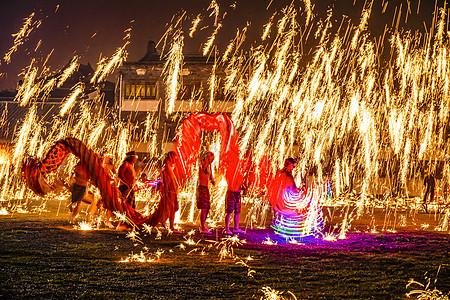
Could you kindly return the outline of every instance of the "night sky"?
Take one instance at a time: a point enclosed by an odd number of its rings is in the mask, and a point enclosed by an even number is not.
[[[54,50],[47,65],[55,72],[69,62],[74,55],[82,56],[80,62],[84,64],[90,63],[94,69],[101,55],[110,57],[118,47],[124,46],[125,29],[132,28],[130,43],[127,48],[129,55],[127,61],[136,61],[144,56],[148,40],[160,41],[174,15],[179,16],[186,10],[184,23],[185,41],[185,54],[200,53],[203,44],[214,30],[214,17],[209,17],[210,11],[206,11],[211,0],[185,0],[181,1],[167,0],[160,1],[148,0],[130,0],[114,1],[110,0],[42,1],[21,0],[19,1],[2,1],[0,12],[0,55],[3,56],[13,44],[12,34],[17,33],[23,25],[23,20],[34,12],[35,16],[32,20],[42,20],[40,27],[34,30],[24,44],[19,47],[18,51],[12,54],[10,65],[2,60],[0,67],[0,90],[14,88],[22,69],[28,66],[32,58],[36,58],[38,67],[53,48]],[[245,27],[247,22],[251,23],[244,49],[249,49],[252,43],[259,44],[263,26],[273,13],[292,3],[304,13],[303,1],[297,0],[217,0],[220,10],[220,18],[223,25],[216,39],[216,45],[221,52],[235,35],[237,29]],[[435,0],[375,0],[369,23],[369,30],[375,37],[382,34],[386,23],[390,27],[395,13],[401,7],[400,27],[404,29],[425,32],[425,27],[429,30],[432,22]],[[343,14],[357,26],[365,1],[361,0],[310,0],[314,6],[315,24],[320,19],[325,19],[328,9],[332,7],[335,23],[341,22]],[[203,19],[193,39],[188,36],[192,20],[199,14],[203,15]],[[443,7],[444,0],[437,0],[437,6]],[[35,52],[36,46],[41,39],[41,44]],[[388,2],[384,14],[382,7]],[[410,12],[405,24],[408,7]],[[299,21],[304,22],[304,17],[300,16]],[[420,1],[419,13],[416,12]]]

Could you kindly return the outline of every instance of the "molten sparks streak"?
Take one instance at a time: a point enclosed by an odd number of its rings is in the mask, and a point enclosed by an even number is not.
[[[212,70],[211,75],[209,79],[210,91],[210,99],[209,106],[211,109],[214,101],[214,96],[216,88],[215,89],[216,83],[216,77],[215,75],[216,65],[214,65]]]
[[[273,24],[273,18],[275,17],[275,13],[269,20],[269,21],[265,26],[264,24],[264,29],[263,34],[261,38],[263,41],[267,39],[269,36],[271,29],[271,28]]]
[[[31,128],[36,124],[36,107],[33,106],[29,111],[26,116],[19,133],[15,144],[16,144],[13,156],[13,161],[12,159],[13,164],[16,164],[16,172],[19,168],[19,162],[23,159],[21,159],[26,150],[26,144],[28,139],[31,132]]]
[[[127,232],[126,238],[128,238],[133,241],[135,242],[139,242],[139,243],[143,244],[143,242],[141,238],[139,237],[138,233],[134,230],[132,231],[128,233]]]
[[[282,300],[286,298],[282,297],[282,292],[277,291],[267,286],[266,286],[261,289],[264,294],[264,297],[260,299],[265,300]],[[291,292],[289,290],[288,292],[292,297],[293,295],[293,299],[297,300],[296,296]]]
[[[74,57],[73,57],[71,62],[69,66],[63,71],[59,78],[57,85],[58,88],[62,86],[67,79],[76,71],[77,71],[79,66],[79,61],[78,63],[79,58],[80,57],[76,56]]]
[[[217,26],[217,24],[219,13],[219,6],[215,0],[212,0],[207,10],[213,9],[211,10],[213,10],[210,15],[211,16],[215,15],[215,19],[214,26]]]
[[[5,164],[9,164],[10,160],[10,155],[8,151],[4,149],[0,148],[0,166]],[[0,177],[1,179],[1,175]]]
[[[5,62],[10,63],[12,53],[16,51],[19,46],[23,43],[26,37],[30,34],[33,29],[32,24],[32,18],[34,17],[34,13],[33,13],[27,18],[26,18],[23,26],[18,33],[11,35],[16,38],[14,40],[14,44],[5,55],[4,58]],[[36,28],[40,26],[41,21],[37,21],[33,25],[37,24]]]
[[[192,39],[194,32],[195,32],[197,28],[199,23],[200,23],[202,19],[200,13],[199,16],[198,14],[196,18],[192,23],[192,27],[190,29],[189,35]]]
[[[214,41],[219,29],[222,27],[222,24],[218,24],[218,25],[215,30],[211,36],[207,41],[203,49],[203,54],[205,57],[208,53]]]
[[[174,110],[175,106],[175,102],[181,83],[181,74],[183,62],[183,56],[182,52],[184,43],[183,41],[183,37],[179,31],[175,35],[171,48],[168,55],[167,61],[163,70],[167,72],[165,83],[166,83],[166,91],[169,101],[167,110],[167,114],[171,114]]]
[[[103,59],[98,63],[97,68],[90,82],[93,83],[98,83],[105,79],[110,73],[114,72],[114,70],[121,66],[127,57],[128,53],[125,49],[129,42],[128,40],[124,45],[124,46],[116,50],[113,56],[109,59]]]
[[[307,13],[306,22],[305,26],[309,26],[308,25],[313,16],[312,12],[313,6],[312,8],[311,1],[309,0],[303,0],[305,7],[305,9]]]
[[[143,224],[143,229],[147,234],[151,234],[152,232],[152,227],[147,224]]]
[[[353,37],[351,45],[351,49],[354,50],[356,47],[357,43],[359,39],[359,36],[363,30],[365,30],[367,23],[371,13],[371,9],[367,9],[363,11],[360,23]]]
[[[82,83],[78,83],[74,88],[72,93],[67,99],[65,103],[62,107],[60,112],[60,116],[63,117],[66,112],[73,106],[77,97],[83,93],[84,89],[84,85]]]
[[[35,84],[35,81],[38,69],[36,67],[32,67],[34,60],[33,60],[27,70],[24,76],[22,86],[21,84],[19,88],[16,96],[15,99],[19,102],[20,106],[24,106],[32,100],[38,94],[39,88],[39,84]]]

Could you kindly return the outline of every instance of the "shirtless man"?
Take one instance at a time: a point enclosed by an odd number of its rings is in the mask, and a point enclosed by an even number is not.
[[[86,188],[88,180],[88,176],[86,168],[80,161],[74,168],[73,173],[74,183],[71,188],[72,196],[72,200],[70,206],[72,209],[72,214],[70,219],[70,223],[74,223],[77,216],[79,212],[81,207],[81,203],[84,202],[89,204],[92,202],[85,198],[87,192],[87,188]],[[76,206],[74,209],[73,206],[76,202]]]
[[[206,220],[211,206],[210,201],[210,195],[208,185],[210,181],[215,186],[215,182],[213,178],[211,168],[211,164],[214,160],[214,155],[212,152],[208,152],[203,160],[199,169],[199,185],[197,191],[197,208],[201,210],[200,220],[201,222],[201,233],[212,234],[212,233],[206,226]]]
[[[127,203],[135,209],[135,199],[134,190],[133,190],[136,178],[136,172],[134,168],[134,164],[136,163],[138,158],[134,150],[126,153],[126,157],[124,161],[121,165],[118,170],[119,186],[119,190],[124,198],[125,198]]]

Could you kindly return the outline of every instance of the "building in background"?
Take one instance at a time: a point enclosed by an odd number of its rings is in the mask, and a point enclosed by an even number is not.
[[[181,74],[180,88],[175,101],[173,113],[168,113],[169,97],[167,96],[165,80],[166,73],[164,69],[168,57],[157,52],[155,42],[149,41],[147,47],[147,51],[144,57],[136,62],[125,62],[117,72],[117,78],[116,99],[122,121],[126,121],[134,127],[133,149],[140,153],[150,153],[154,155],[160,155],[173,149],[175,141],[177,127],[187,115],[200,111],[232,113],[234,102],[226,100],[223,93],[223,82],[225,78],[225,73],[223,67],[215,66],[214,57],[206,57],[198,55],[184,55]],[[215,87],[211,96],[210,81],[213,73],[215,77]]]
[[[92,100],[98,98],[97,96],[101,95],[101,101],[94,101],[90,104],[92,109],[97,110],[105,106],[109,108],[114,108],[114,95],[115,83],[106,81],[95,87],[90,84],[90,79],[93,75],[94,71],[90,64],[85,65],[81,64],[75,72],[59,87],[55,87],[44,100],[41,94],[27,104],[22,106],[16,99],[17,91],[0,91],[0,143],[6,146],[12,142],[18,129],[20,128],[31,106],[36,106],[36,118],[39,123],[45,127],[51,126],[55,118],[71,118],[75,114],[80,112],[80,104],[83,100],[88,103]],[[72,88],[81,82],[85,87],[83,95],[76,100],[78,105],[74,105],[68,113],[64,117],[60,117],[59,113],[66,97],[72,92]],[[59,76],[70,64],[70,61],[61,71],[56,74],[43,79],[47,81]],[[38,79],[36,81],[42,80]]]

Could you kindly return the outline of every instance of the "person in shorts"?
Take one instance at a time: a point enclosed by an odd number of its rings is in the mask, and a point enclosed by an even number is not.
[[[205,157],[201,163],[199,170],[199,185],[197,189],[197,208],[201,210],[200,218],[201,224],[201,233],[212,234],[212,233],[206,226],[206,220],[211,206],[210,201],[210,194],[208,185],[210,181],[215,186],[215,182],[213,178],[211,168],[211,164],[214,160],[214,155],[212,152],[208,152]]]
[[[225,198],[226,204],[226,214],[225,221],[226,229],[225,234],[230,235],[234,233],[244,233],[244,231],[238,228],[241,209],[241,189],[240,187],[236,190],[232,191],[228,190],[226,194],[226,200]],[[233,212],[234,212],[234,228],[232,232],[230,229],[230,219]]]
[[[75,221],[81,208],[81,203],[84,202],[91,205],[92,200],[89,196],[87,192],[87,185],[89,178],[85,165],[79,162],[75,166],[73,172],[73,180],[74,182],[71,188],[72,195],[70,207],[72,213],[70,219],[70,223],[74,224]]]

